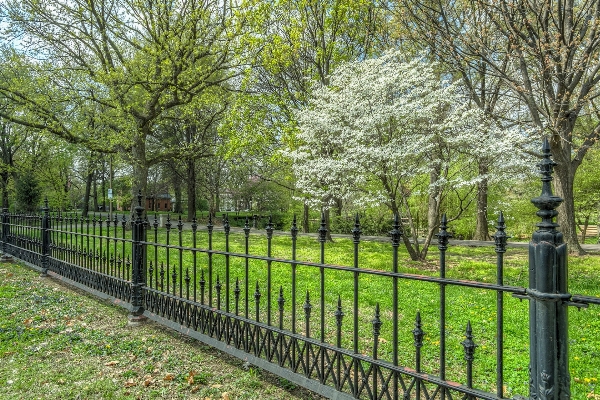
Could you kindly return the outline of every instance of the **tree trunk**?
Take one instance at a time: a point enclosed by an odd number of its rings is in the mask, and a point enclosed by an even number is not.
[[[428,221],[428,230],[436,234],[440,220],[440,210],[441,188],[438,187],[437,183],[440,177],[441,173],[441,166],[435,166],[430,173],[430,189],[428,197],[428,211],[427,215]]]
[[[176,214],[180,214],[183,212],[182,207],[182,193],[181,180],[179,175],[175,173],[174,174],[174,182],[173,180],[174,185],[175,199],[174,211]]]
[[[8,209],[9,205],[8,192],[8,183],[10,174],[7,172],[5,172],[1,174],[2,184],[2,207]]]
[[[187,175],[186,173],[187,181],[187,221],[190,222],[196,218],[196,176],[195,163],[193,159],[187,161]]]
[[[95,178],[94,177],[93,184],[93,202],[92,207],[94,214],[98,209],[98,199],[97,182]],[[96,176],[95,171],[94,172],[94,176]]]
[[[214,207],[215,213],[217,213],[221,211],[221,201],[220,194],[218,188],[217,189],[214,198]]]
[[[342,199],[337,198],[333,201],[335,201],[335,214],[337,217],[341,217],[342,215],[343,203]]]
[[[583,225],[583,226],[581,234],[581,243],[585,243],[586,236],[589,223],[590,216],[588,215],[586,215]]]
[[[566,242],[570,253],[580,255],[585,254],[579,243],[575,222],[575,210],[573,194],[573,186],[575,170],[572,165],[571,158],[571,146],[567,143],[557,136],[550,139],[551,153],[557,165],[555,166],[554,187],[555,194],[563,199],[562,203],[557,209],[558,213],[557,220],[565,242]]]
[[[473,239],[484,241],[490,240],[487,212],[488,198],[488,180],[485,178],[477,183],[477,195],[476,218],[476,230]],[[488,172],[488,166],[483,162],[479,162],[479,176],[485,176]]]
[[[309,207],[306,201],[303,205],[302,224],[301,222],[302,228],[302,232],[305,233],[309,233]]]
[[[413,233],[410,237],[407,232],[406,225],[402,224],[404,233],[402,237],[403,241],[412,261],[422,261],[421,256],[422,252],[419,251],[419,244],[417,238],[414,234],[415,229],[412,217],[406,197],[403,197],[402,200],[403,200],[402,204],[406,210],[406,216],[408,220],[408,223],[410,230]],[[398,211],[394,214],[398,214],[402,221],[402,213]],[[427,251],[427,247],[424,247],[425,256]],[[410,241],[412,239],[414,243]]]
[[[92,184],[92,182],[94,178],[94,172],[93,168],[89,167],[88,168],[88,173],[86,177],[86,183],[84,196],[82,208],[82,215],[83,217],[87,217],[89,212],[89,203],[90,195]]]
[[[135,216],[135,208],[139,205],[145,208],[145,200],[147,188],[148,170],[148,166],[146,158],[145,145],[145,139],[149,133],[150,128],[148,124],[146,123],[141,125],[139,131],[135,134],[131,153],[132,157],[133,172],[132,193],[132,201],[130,210],[132,218]],[[139,194],[141,194],[141,199],[137,199]]]

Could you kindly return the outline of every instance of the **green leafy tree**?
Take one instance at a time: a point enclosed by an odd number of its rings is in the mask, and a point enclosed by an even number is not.
[[[31,213],[36,211],[39,207],[42,196],[42,191],[37,178],[32,170],[24,170],[19,173],[15,182],[16,200],[16,209],[19,211]]]
[[[4,117],[14,122],[45,130],[73,142],[102,144],[104,150],[117,148],[128,154],[133,171],[132,193],[145,192],[149,167],[173,155],[178,149],[148,146],[148,140],[155,132],[157,124],[172,110],[185,108],[209,88],[220,85],[241,74],[254,56],[255,40],[252,28],[260,22],[261,2],[244,1],[232,8],[219,1],[173,0],[103,0],[91,2],[80,0],[59,0],[52,2],[41,2],[34,0],[10,0],[0,4],[0,11],[9,23],[4,36],[8,40],[28,42],[29,46],[15,46],[19,62],[26,65],[30,72],[27,87],[20,86],[18,79],[8,79],[0,83],[0,94],[18,106],[19,113],[4,113]],[[94,118],[96,128],[90,132],[86,115]],[[25,63],[28,57],[42,59],[39,63]],[[97,133],[104,131],[109,135],[100,140]],[[40,91],[32,82],[41,80]],[[58,97],[66,101],[57,102]]]
[[[585,241],[586,232],[590,224],[600,225],[600,174],[598,174],[598,166],[600,162],[600,149],[590,149],[580,167],[574,183],[574,199],[577,222],[579,228],[581,232],[581,240]]]
[[[399,17],[414,40],[426,44],[427,50],[456,73],[461,74],[474,100],[483,111],[495,116],[499,120],[517,122],[535,128],[536,134],[531,137],[538,145],[541,135],[548,135],[553,156],[557,164],[555,171],[555,192],[565,200],[559,208],[558,221],[570,251],[582,253],[575,227],[575,215],[574,184],[576,173],[588,151],[600,139],[600,127],[596,104],[600,88],[600,31],[596,22],[600,17],[600,9],[597,1],[576,2],[572,1],[481,0],[449,2],[441,0],[409,0],[390,3],[396,5]],[[499,98],[511,98],[514,106],[510,113],[495,109],[494,102]],[[588,129],[575,129],[581,121],[586,121]]]

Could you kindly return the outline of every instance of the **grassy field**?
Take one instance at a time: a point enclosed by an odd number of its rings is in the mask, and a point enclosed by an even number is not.
[[[17,264],[0,264],[0,398],[5,399],[254,399],[315,399],[319,397],[293,385],[289,382],[252,368],[243,370],[242,362],[155,324],[147,323],[138,327],[128,327],[126,311],[60,285],[48,278],[40,278],[38,273]]]
[[[446,330],[448,379],[465,383],[465,365],[461,343],[467,321],[471,321],[475,341],[478,345],[474,367],[474,386],[492,392],[496,378],[496,293],[489,291],[448,285]],[[334,343],[336,328],[334,314],[339,295],[344,312],[342,347],[352,349],[353,312],[353,274],[347,271],[325,270],[324,308],[320,308],[320,269],[312,266],[299,266],[296,271],[297,313],[298,319],[296,327],[302,333],[305,325],[303,309],[304,293],[309,292],[312,306],[311,335],[318,337],[321,312],[326,322],[325,335],[329,343]],[[399,280],[399,364],[414,368],[414,351],[412,331],[417,310],[421,313],[426,334],[423,352],[423,370],[433,374],[438,373],[439,345],[439,284],[410,280]],[[573,379],[572,393],[574,399],[597,398],[600,373],[600,307],[591,305],[589,309],[580,311],[572,308],[570,312],[570,368]],[[505,395],[527,394],[528,388],[528,303],[504,294],[505,344]],[[383,323],[379,347],[379,357],[390,361],[392,348],[392,278],[364,273],[359,277],[359,352],[369,355],[373,346],[371,321],[376,303],[381,305]],[[447,278],[496,283],[496,256],[493,247],[450,247],[447,253]],[[148,257],[152,264],[170,268],[166,280],[175,271],[177,276],[176,292],[184,274],[196,265],[197,282],[201,271],[208,272],[208,236],[206,232],[198,232],[196,242],[197,250],[170,248],[148,246]],[[569,258],[569,292],[600,297],[600,257],[596,255]],[[291,266],[284,262],[273,262],[271,266],[273,295],[271,305],[277,311],[278,288],[282,288],[286,300],[284,308],[284,327],[291,330]],[[392,269],[391,244],[365,241],[360,243],[359,268],[388,271]],[[509,248],[505,255],[504,284],[514,286],[527,286],[528,264],[526,249]],[[254,316],[254,283],[259,283],[263,295],[261,299],[261,315],[264,321],[266,306],[267,261],[250,259],[248,284],[250,317]],[[439,277],[438,250],[432,246],[427,263],[412,262],[401,246],[399,256],[399,272]],[[324,259],[326,263],[342,266],[354,265],[352,241],[340,239],[325,245]],[[318,263],[320,256],[315,238],[299,237],[297,259]],[[242,286],[241,305],[245,300],[245,263],[243,258],[229,257],[230,285],[239,277]],[[272,257],[288,260],[292,258],[290,237],[274,236],[271,247]],[[249,235],[249,253],[266,256],[268,250],[264,235]],[[217,254],[212,256],[213,286],[218,275],[222,283],[226,272],[226,256]],[[229,251],[245,253],[243,235],[232,234],[229,240]],[[153,229],[148,232],[148,242],[166,243],[166,231],[160,228],[155,238]],[[223,251],[226,247],[223,233],[214,233],[212,248]],[[182,246],[192,247],[191,231],[183,231]],[[177,230],[171,230],[169,243],[177,245],[179,241]],[[217,301],[213,290],[213,305]],[[222,293],[221,304],[226,304]],[[155,279],[159,270],[155,266]],[[123,251],[128,253],[128,243]],[[274,311],[273,320],[279,315]]]

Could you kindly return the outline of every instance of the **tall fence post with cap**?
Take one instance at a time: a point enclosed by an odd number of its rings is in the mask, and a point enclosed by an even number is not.
[[[549,142],[545,138],[542,147],[542,160],[539,164],[542,184],[542,194],[530,201],[540,210],[536,213],[543,221],[537,224],[538,229],[533,235],[529,247],[529,288],[527,292],[529,299],[530,327],[530,399],[543,400],[570,400],[570,378],[568,368],[568,336],[567,303],[571,296],[567,291],[567,246],[563,241],[563,234],[556,230],[559,225],[552,221],[558,214],[556,209],[564,199],[552,194],[551,185],[553,168],[556,164],[551,158]]]
[[[42,245],[41,252],[41,267],[42,269],[41,276],[47,276],[49,260],[50,240],[50,219],[49,214],[48,199],[46,198],[44,202],[42,221],[41,232]]]
[[[147,319],[143,316],[144,309],[143,304],[143,288],[145,280],[145,274],[144,249],[145,245],[143,242],[145,237],[144,233],[145,227],[145,221],[141,218],[144,210],[141,204],[142,197],[141,190],[138,194],[138,206],[135,207],[135,219],[132,223],[132,256],[133,262],[131,280],[131,292],[129,322],[135,324]]]

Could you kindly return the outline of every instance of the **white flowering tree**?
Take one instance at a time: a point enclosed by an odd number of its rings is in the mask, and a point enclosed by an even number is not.
[[[413,260],[424,259],[440,219],[440,208],[444,199],[451,191],[474,186],[483,177],[472,173],[469,164],[476,155],[486,154],[500,166],[495,171],[499,175],[519,159],[515,154],[515,145],[522,141],[524,134],[517,129],[502,129],[466,101],[457,85],[439,77],[433,64],[418,59],[408,62],[402,62],[398,53],[390,52],[378,58],[343,64],[331,75],[329,86],[321,86],[314,91],[308,106],[297,114],[299,125],[298,146],[286,153],[292,160],[299,190],[311,197],[314,206],[327,208],[332,206],[333,199],[342,199],[359,205],[385,204],[392,212],[400,216],[404,226],[404,242]],[[418,242],[409,199],[416,192],[415,182],[424,176],[428,177],[428,230],[423,245]],[[451,217],[456,219],[464,207]]]

